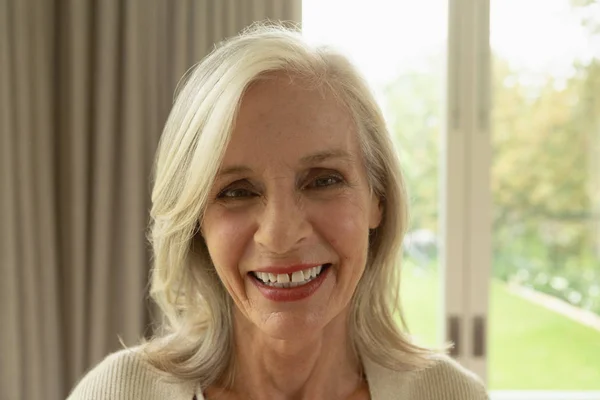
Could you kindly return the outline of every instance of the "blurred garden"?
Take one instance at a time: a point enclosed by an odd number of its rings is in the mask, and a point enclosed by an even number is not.
[[[491,172],[493,261],[490,321],[490,389],[600,390],[600,330],[580,323],[574,318],[519,296],[511,287],[519,287],[550,295],[580,310],[600,316],[600,0],[571,0],[572,17],[577,19],[588,36],[590,45],[596,44],[595,56],[575,58],[566,73],[556,75],[553,71],[519,68],[496,52],[492,53],[492,110],[491,123],[493,156]],[[409,188],[411,204],[411,229],[406,239],[404,299],[409,326],[429,344],[436,343],[436,325],[441,287],[439,283],[438,258],[439,229],[438,222],[440,137],[444,126],[443,111],[443,75],[439,70],[444,63],[440,55],[435,55],[413,71],[405,71],[382,90],[386,116],[395,135]]]
[[[527,286],[562,299],[578,307],[600,314],[600,20],[581,18],[590,36],[597,36],[598,56],[587,60],[574,60],[568,77],[557,78],[549,72],[522,71],[511,68],[510,63],[493,54],[492,138],[493,156],[491,178],[493,201],[493,276],[499,280]],[[407,239],[407,254],[419,264],[428,266],[437,256],[435,241],[438,233],[438,209],[440,132],[443,126],[441,76],[437,70],[444,60],[431,59],[429,65],[414,71],[405,72],[385,88],[384,93],[388,119],[395,134],[410,192],[412,232]],[[573,2],[574,11],[586,16],[585,7],[600,7],[600,0],[582,0]]]

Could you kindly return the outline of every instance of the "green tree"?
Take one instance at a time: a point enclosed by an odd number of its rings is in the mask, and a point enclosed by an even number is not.
[[[596,296],[594,288],[600,277],[600,60],[574,61],[575,74],[567,79],[559,79],[549,75],[538,75],[532,80],[526,71],[512,70],[505,60],[494,57],[492,83],[494,92],[492,121],[494,158],[492,176],[495,276],[505,280],[519,278],[522,282],[600,313],[600,296]],[[442,113],[442,60],[431,58],[428,68],[401,73],[385,90],[385,101],[389,124],[395,137],[408,183],[412,209],[412,229],[427,229],[437,234],[440,134],[443,126]],[[588,17],[583,23],[592,35],[600,34],[600,19],[595,23]],[[588,7],[599,2],[589,0],[577,7]]]

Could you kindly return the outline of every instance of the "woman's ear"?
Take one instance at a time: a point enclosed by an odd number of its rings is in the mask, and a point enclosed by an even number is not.
[[[382,200],[374,192],[371,196],[371,200],[369,220],[369,228],[374,229],[378,228],[381,222],[383,214],[383,209],[384,205]]]
[[[204,239],[204,234],[202,225],[200,221],[197,221],[194,231],[194,236],[196,237],[200,237],[203,241]]]

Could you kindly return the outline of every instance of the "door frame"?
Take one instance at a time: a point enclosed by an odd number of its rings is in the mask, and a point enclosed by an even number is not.
[[[492,261],[491,232],[491,191],[490,178],[491,156],[490,115],[490,0],[448,0],[448,45],[445,117],[446,128],[442,133],[441,168],[442,166],[440,213],[442,244],[442,256],[441,265],[444,293],[444,320],[442,324],[446,339],[454,343],[451,353],[462,365],[479,375],[483,380],[487,381],[487,325]]]

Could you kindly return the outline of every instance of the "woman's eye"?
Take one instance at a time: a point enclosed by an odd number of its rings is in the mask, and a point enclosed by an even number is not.
[[[314,179],[312,183],[307,186],[314,188],[324,188],[334,186],[340,184],[343,180],[340,176],[334,175],[327,175],[329,176],[324,176]]]
[[[220,199],[237,199],[250,197],[254,197],[255,195],[254,193],[247,189],[243,188],[229,188],[220,192],[217,197]]]

